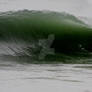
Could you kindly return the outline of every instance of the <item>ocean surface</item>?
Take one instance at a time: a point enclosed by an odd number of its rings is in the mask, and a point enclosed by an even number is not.
[[[17,11],[1,12],[0,15],[0,92],[92,92],[92,27],[80,19],[70,14],[64,13],[66,12],[59,13],[61,12],[47,11],[35,11],[23,10],[21,11]]]
[[[0,60],[0,92],[92,92],[92,65],[86,64],[22,64],[14,63],[9,61],[5,62]]]

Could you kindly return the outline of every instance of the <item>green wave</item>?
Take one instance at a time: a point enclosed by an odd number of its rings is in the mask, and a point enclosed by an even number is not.
[[[34,11],[22,10],[24,11],[20,11],[12,12],[14,11],[8,12],[6,12],[0,13],[0,39],[1,43],[2,41],[10,43],[11,42],[16,42],[22,43],[24,40],[26,43],[30,43],[39,39],[47,39],[49,35],[53,34],[55,37],[55,38],[51,46],[51,47],[55,49],[55,53],[61,54],[61,53],[70,55],[70,54],[74,55],[74,54],[82,52],[87,53],[92,51],[92,28],[91,28],[83,22],[76,17],[74,16],[63,12],[63,13],[56,12],[50,11]],[[27,47],[26,51],[28,49]],[[15,40],[16,38],[16,41]]]

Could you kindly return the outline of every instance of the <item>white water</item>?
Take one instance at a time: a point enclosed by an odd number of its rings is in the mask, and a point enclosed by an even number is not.
[[[0,61],[0,92],[92,92],[92,66],[91,64],[89,65],[84,64],[80,65],[74,64],[76,65],[68,64],[48,64],[41,64],[43,65],[37,64],[18,64],[10,62],[4,62]]]

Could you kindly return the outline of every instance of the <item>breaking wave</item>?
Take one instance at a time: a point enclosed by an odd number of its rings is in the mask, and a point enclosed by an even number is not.
[[[25,59],[26,58],[27,62],[29,57],[29,61],[34,59],[40,61],[44,60],[45,61],[51,61],[68,62],[72,62],[68,60],[74,59],[78,59],[78,62],[80,62],[79,59],[82,58],[91,57],[92,47],[92,28],[90,27],[82,21],[78,19],[78,18],[74,16],[63,12],[63,13],[56,12],[50,11],[31,11],[25,10],[21,11],[12,12],[14,11],[7,12],[4,12],[0,13],[0,55],[1,57],[4,56],[4,58],[8,56],[9,57],[11,56],[16,58],[16,57]],[[75,61],[76,60],[71,61],[74,63]]]

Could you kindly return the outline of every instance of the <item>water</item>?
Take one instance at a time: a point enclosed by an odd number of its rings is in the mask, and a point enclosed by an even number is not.
[[[92,90],[91,86],[92,84],[92,32],[92,28],[91,28],[83,22],[74,16],[64,13],[50,12],[49,10],[48,12],[44,11],[31,11],[26,10],[22,11],[12,12],[1,13],[0,16],[0,92],[91,92]],[[51,56],[47,54],[51,51]],[[76,63],[83,63],[81,64],[74,64]],[[72,63],[70,64],[65,64],[66,63]]]
[[[14,62],[10,62],[8,61],[4,62],[0,61],[0,92],[92,92],[92,64],[88,65],[89,64],[19,64]]]
[[[0,46],[1,44],[0,51],[1,49],[0,54],[2,53],[5,54],[7,53],[12,55],[17,54],[17,55],[20,54],[24,55],[25,54],[30,56],[33,50],[33,53],[40,52],[39,54],[45,50],[46,51],[47,51],[45,55],[48,54],[49,51],[55,52],[59,54],[59,53],[68,54],[73,54],[71,53],[77,54],[78,52],[89,53],[87,52],[92,52],[92,28],[88,25],[86,24],[75,16],[62,12],[62,13],[51,11],[37,11],[33,10],[33,11],[26,10],[23,10],[19,11],[15,11],[17,12],[12,11],[10,12],[6,12],[0,13]],[[34,49],[35,47],[37,50],[36,52]],[[43,54],[39,55],[42,56],[42,55]],[[40,50],[42,51],[39,51]]]

